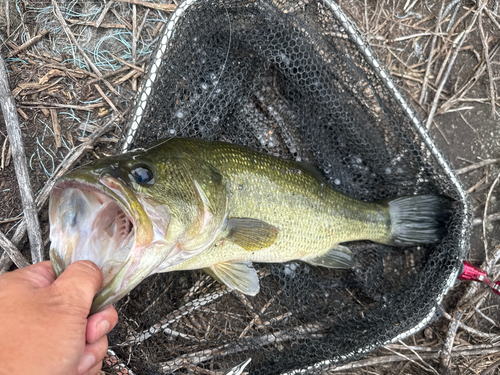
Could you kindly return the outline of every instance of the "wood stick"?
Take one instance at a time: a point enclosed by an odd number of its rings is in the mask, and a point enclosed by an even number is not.
[[[57,113],[55,109],[50,109],[50,111],[52,123],[53,128],[56,147],[59,148],[62,146],[61,141],[61,137],[60,130],[57,117]]]
[[[131,71],[122,77],[113,82],[115,84],[113,85],[118,85],[124,82],[125,82],[136,74],[136,71],[132,70],[129,70]]]
[[[82,48],[79,44],[75,37],[68,26],[59,8],[56,0],[52,0],[53,11],[55,16],[61,25],[63,29],[68,37],[73,43],[77,48],[82,56],[89,66],[95,73],[99,78],[103,80],[104,84],[116,95],[120,94],[115,90],[111,84],[102,78],[102,74],[99,69],[95,66]]]
[[[4,117],[10,144],[12,147],[12,151],[16,176],[18,181],[22,204],[23,204],[24,215],[27,226],[33,264],[43,261],[43,243],[34,197],[29,178],[29,174],[25,157],[21,131],[18,120],[16,106],[10,90],[7,78],[7,74],[3,59],[0,59],[0,103]]]
[[[488,215],[486,219],[488,223],[494,221],[499,221],[500,219],[500,213],[493,213],[495,214]],[[475,218],[473,221],[473,226],[481,225],[483,221],[483,219],[481,218]]]
[[[99,28],[105,17],[110,8],[114,5],[114,0],[111,0],[107,2],[101,13],[99,17],[95,22],[95,27],[98,28]]]
[[[147,2],[139,0],[115,0],[118,2],[133,4],[138,5],[142,5],[142,6],[160,10],[167,12],[172,12],[176,9],[176,5],[174,4],[159,4],[151,2]]]
[[[57,108],[70,108],[80,110],[91,111],[96,108],[103,107],[105,106],[105,103],[96,103],[83,106],[67,104],[44,102],[21,102],[20,105],[24,107],[30,108],[34,108],[30,106],[41,106],[38,108],[48,108],[52,107]]]
[[[111,53],[110,53],[112,57],[116,59],[116,60],[129,67],[134,69],[139,72],[144,73],[144,69],[138,66],[128,62],[115,55]],[[116,73],[118,71],[117,69]]]
[[[8,140],[8,136],[7,135],[3,143],[1,154],[0,170],[3,170],[5,167],[5,153]]]
[[[100,137],[105,134],[114,123],[118,117],[118,114],[113,114],[112,118],[97,131],[84,143],[72,149],[61,162],[40,192],[36,198],[37,210],[40,210],[46,202],[55,184],[56,180],[74,166],[88,151],[92,150]],[[19,225],[11,241],[17,247],[22,240],[26,231],[26,222],[24,218]],[[3,254],[0,260],[0,275],[6,272],[11,267],[12,262],[6,254]]]
[[[0,224],[3,224],[12,222],[20,220],[22,220],[23,217],[21,215],[20,217],[12,218],[0,221]]]
[[[97,26],[97,21],[91,21],[93,22],[87,21],[83,21],[71,19],[67,19],[68,22],[74,25],[92,26],[97,28],[98,27],[106,28],[120,29],[125,29],[126,27],[127,26],[121,24],[107,23],[101,23]]]
[[[468,333],[473,336],[474,336],[489,340],[497,339],[497,341],[500,337],[500,336],[479,331],[459,321],[458,323],[458,327],[461,328]],[[447,319],[451,321],[453,321],[453,317],[449,314],[444,311],[443,312],[443,316]],[[470,284],[477,285],[481,285],[477,283],[472,283]]]
[[[5,252],[10,258],[18,268],[23,268],[30,265],[29,263],[21,253],[4,234],[0,230],[0,247],[4,249]]]
[[[455,173],[459,175],[462,174],[472,171],[476,169],[481,168],[488,165],[498,163],[500,162],[500,159],[487,159],[482,161],[468,166],[460,169],[455,170]]]
[[[446,340],[443,347],[441,358],[441,369],[444,373],[450,370],[451,358],[451,353],[453,348],[453,344],[460,321],[464,314],[457,310],[454,315],[452,320],[449,325]]]
[[[39,40],[48,33],[48,30],[43,30],[41,33],[24,43],[23,44],[12,51],[7,55],[8,58],[12,57],[16,55],[21,51],[27,48],[38,41]]]

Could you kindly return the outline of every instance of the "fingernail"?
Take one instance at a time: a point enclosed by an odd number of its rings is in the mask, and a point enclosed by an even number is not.
[[[82,358],[78,367],[78,372],[79,374],[83,374],[87,372],[94,365],[95,361],[95,359],[93,355],[89,354],[85,354]]]
[[[100,322],[99,321],[97,330],[98,332],[98,337],[95,339],[97,339],[103,336],[108,332],[110,325],[108,321],[104,320]]]

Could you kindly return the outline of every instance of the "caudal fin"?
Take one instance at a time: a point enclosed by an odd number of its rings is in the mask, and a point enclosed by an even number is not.
[[[430,243],[439,243],[447,233],[446,224],[452,213],[452,200],[443,196],[427,195],[420,196],[415,196],[398,198],[388,201],[391,224],[391,237],[390,244],[396,246],[406,246]]]

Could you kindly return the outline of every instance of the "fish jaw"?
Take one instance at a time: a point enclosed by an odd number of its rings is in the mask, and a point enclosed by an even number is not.
[[[56,278],[73,262],[79,260],[91,260],[101,269],[103,278],[101,289],[95,297],[92,312],[96,312],[117,301],[153,272],[168,254],[170,247],[163,242],[168,224],[169,216],[159,223],[151,221],[139,200],[121,180],[108,176],[96,176],[89,174],[70,173],[56,184],[51,197],[49,210],[51,246],[50,257]]]

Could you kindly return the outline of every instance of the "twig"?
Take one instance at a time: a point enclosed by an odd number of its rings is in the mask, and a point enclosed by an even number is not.
[[[28,261],[24,257],[21,253],[4,234],[0,230],[0,247],[4,249],[5,252],[19,269],[30,265]]]
[[[9,87],[6,70],[3,59],[0,59],[0,102],[12,150],[14,165],[24,211],[24,216],[27,223],[32,259],[33,264],[43,261],[43,242],[32,189],[29,178],[29,174],[25,157],[21,131],[18,120],[16,106]]]
[[[482,24],[482,12],[479,16],[478,26],[480,33],[480,38],[483,46],[483,50],[484,60],[486,63],[489,80],[490,91],[491,107],[491,117],[495,120],[495,112],[496,114],[495,107],[496,97],[493,77],[493,73],[489,56],[488,50],[487,35],[485,35]]]
[[[123,119],[123,115],[121,113],[116,107],[114,104],[107,96],[98,84],[95,84],[94,86],[98,91],[103,98],[116,113]]]
[[[495,14],[490,10],[487,8],[485,8],[485,10],[492,23],[496,26],[499,31],[500,31],[500,25],[496,19],[494,17]]]
[[[102,75],[98,68],[95,66],[85,52],[79,44],[67,24],[57,4],[57,0],[52,0],[53,13],[68,37],[77,48],[80,53],[86,62],[93,71],[115,95],[120,95],[113,87],[109,82],[102,78]]]
[[[119,85],[124,82],[125,82],[136,74],[136,71],[132,70],[131,71],[122,77],[113,82],[114,85]]]
[[[60,129],[57,117],[57,113],[55,109],[50,109],[50,111],[52,123],[53,128],[56,147],[59,148],[62,146],[61,142],[61,138]]]
[[[125,346],[136,345],[148,339],[161,331],[169,331],[168,327],[186,315],[202,307],[207,304],[212,302],[229,292],[228,288],[222,287],[210,294],[201,296],[194,300],[187,303],[173,312],[168,314],[167,317],[162,320],[148,329],[143,331],[136,336],[132,335],[128,337],[124,342],[119,344],[119,346]]]
[[[386,348],[386,349],[407,360],[415,364],[423,369],[427,371],[430,371],[438,375],[440,374],[431,366],[426,363],[421,356],[416,353],[414,353],[415,357],[416,357],[414,361],[414,359],[410,358],[406,355],[397,352],[389,348]],[[420,360],[420,361],[426,365],[423,365],[415,360]]]
[[[337,367],[333,369],[329,369],[330,372],[337,372],[349,370],[364,367],[390,363],[395,362],[400,362],[406,360],[406,359],[398,355],[393,355],[389,356],[383,356],[365,359],[349,363],[349,364]],[[494,354],[498,353],[498,348],[493,348],[489,349],[467,350],[461,350],[457,349],[451,352],[451,357],[469,356]],[[437,359],[439,356],[439,351],[434,353],[424,353],[419,356],[423,359]],[[408,354],[406,357],[409,359],[417,359],[417,356],[413,354]]]
[[[8,136],[6,136],[6,137],[3,144],[2,148],[1,157],[0,170],[3,170],[5,167],[5,155],[6,147],[8,140]]]
[[[428,367],[429,370],[439,375],[439,374],[433,367],[423,360],[417,352],[410,346],[406,345],[403,341],[399,341],[403,347],[404,347],[409,350],[419,358],[422,363],[423,364]],[[390,350],[387,346],[386,348]]]
[[[27,48],[38,41],[39,40],[47,34],[48,34],[48,30],[43,30],[41,33],[31,39],[27,41],[17,48],[10,52],[6,57],[10,58],[16,55],[21,51]]]
[[[488,224],[489,223],[495,221],[499,221],[500,219],[500,213],[493,213],[495,214],[488,215],[486,219]],[[477,218],[473,220],[473,226],[481,225],[483,223],[483,219],[481,218]]]
[[[488,375],[492,374],[492,371],[498,368],[499,365],[500,367],[500,360],[498,360],[489,366],[483,371],[482,371],[480,375]]]
[[[218,347],[201,350],[197,352],[183,354],[171,360],[159,364],[165,372],[172,373],[181,368],[191,365],[195,365],[207,361],[216,357],[225,356],[245,351],[255,347],[254,344],[266,345],[279,343],[303,338],[318,337],[324,337],[325,335],[319,331],[324,328],[322,325],[312,323],[296,327],[286,331],[280,331],[267,335],[256,337],[241,339],[236,345],[233,343],[226,344]]]
[[[119,74],[128,70],[129,70],[129,66],[125,66],[114,71],[107,73],[102,76],[103,80]],[[150,57],[145,57],[137,61],[137,64],[142,64],[147,61]],[[87,82],[88,85],[94,84],[100,80],[99,78],[95,78]],[[113,56],[113,57],[117,58],[114,56]]]
[[[475,312],[477,312],[481,317],[489,322],[494,326],[497,326],[498,328],[498,324],[492,319],[487,316],[480,310],[476,307],[474,307]]]
[[[101,13],[99,17],[95,22],[95,27],[98,28],[99,28],[105,17],[110,8],[114,5],[114,0],[109,0],[106,4]]]
[[[454,340],[456,335],[457,329],[460,323],[463,313],[457,310],[454,315],[449,325],[445,343],[444,342],[441,358],[441,369],[445,371],[442,372],[446,372],[450,370],[449,368],[451,363],[451,354],[453,347]]]
[[[113,58],[125,65],[139,72],[144,73],[144,69],[132,63],[126,61],[115,55],[111,53],[110,53]],[[119,70],[115,71],[118,72],[118,71]]]
[[[255,314],[253,318],[248,324],[239,336],[240,339],[243,338],[255,323],[259,317],[264,314],[267,309],[274,301],[276,297],[272,297],[263,307],[260,312],[260,315],[259,314]],[[279,290],[276,295],[278,295],[277,296],[281,294],[282,290]]]
[[[434,35],[432,40],[427,64],[426,69],[424,76],[424,81],[422,85],[421,94],[419,100],[419,104],[422,105],[426,96],[427,92],[427,87],[429,80],[432,64],[433,55],[441,23],[442,13],[444,8],[445,0],[443,0],[441,6],[438,17],[437,16],[436,26],[434,31]]]
[[[486,63],[484,60],[477,69],[470,79],[468,79],[454,95],[444,103],[441,106],[440,112],[445,112],[448,108],[451,107],[458,98],[462,98],[474,85],[480,78],[483,74],[486,69]],[[500,49],[500,42],[493,47],[489,56],[489,59],[493,59],[495,55]]]
[[[23,217],[21,216],[13,218],[12,218],[0,221],[0,224],[3,224],[12,222],[20,220],[22,220]]]
[[[470,334],[477,337],[489,340],[496,340],[500,339],[500,336],[493,334],[486,333],[475,329],[461,322],[458,322],[458,327],[459,327]],[[443,316],[447,319],[451,321],[453,321],[453,317],[449,314],[444,311],[443,312]]]
[[[485,260],[487,263],[489,259],[488,250],[488,242],[486,234],[487,214],[492,193],[494,189],[498,183],[500,179],[500,172],[494,181],[488,193],[485,205],[483,216],[483,224],[482,222],[483,230],[483,236],[484,246],[485,256]]]
[[[103,107],[106,105],[103,103],[95,103],[84,106],[67,104],[56,103],[46,102],[47,103],[41,102],[21,102],[20,105],[21,106],[29,108],[34,108],[30,106],[39,106],[42,108],[48,108],[52,107],[57,108],[69,108],[78,110],[93,111],[93,109],[101,107]]]
[[[127,26],[121,24],[107,23],[100,23],[98,27],[96,21],[83,21],[71,19],[70,19],[65,20],[73,25],[88,26],[107,28],[120,29],[125,29],[126,27]]]
[[[142,5],[142,6],[151,8],[164,11],[167,12],[172,12],[176,9],[176,5],[174,4],[159,4],[151,2],[147,2],[139,0],[115,0],[118,2],[133,4],[138,5]]]
[[[474,170],[491,164],[500,163],[500,159],[487,159],[482,161],[468,166],[460,169],[455,170],[455,173],[459,175],[469,172]]]
[[[478,7],[478,9],[474,15],[472,20],[469,26],[463,33],[460,39],[456,45],[455,50],[452,56],[448,65],[445,73],[437,90],[433,101],[432,106],[427,119],[426,124],[427,129],[429,129],[433,121],[433,118],[436,112],[441,93],[447,80],[451,70],[457,57],[461,47],[475,24],[478,17],[482,10],[487,4],[487,0],[480,0],[481,3]]]
[[[92,150],[95,144],[100,137],[109,130],[118,117],[118,115],[113,114],[112,118],[90,137],[88,141],[72,149],[61,162],[47,182],[36,197],[37,210],[40,210],[44,205],[49,196],[56,181],[60,177],[70,169],[84,156],[87,151]],[[18,246],[24,236],[26,229],[26,222],[24,218],[19,225],[11,241],[16,246]],[[4,254],[0,259],[0,276],[10,268],[12,262],[9,257]]]

